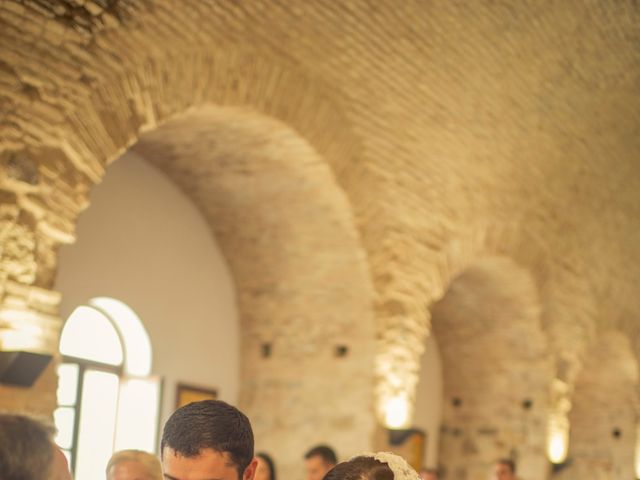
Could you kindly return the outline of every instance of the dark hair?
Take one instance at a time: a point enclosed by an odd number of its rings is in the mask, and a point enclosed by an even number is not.
[[[324,476],[323,480],[394,480],[394,474],[390,467],[385,463],[379,461],[374,458],[370,457],[359,456],[354,458],[347,462],[339,463]]]
[[[161,443],[161,453],[164,454],[165,447],[169,447],[178,454],[185,457],[194,457],[199,455],[202,450],[209,449],[222,453],[227,452],[236,466],[240,478],[253,459],[254,453],[254,439],[252,429],[248,418],[236,408],[224,402],[215,400],[206,400],[198,402],[194,402],[180,408],[174,412],[164,426]]]
[[[273,459],[268,454],[263,452],[260,452],[255,455],[263,460],[264,460],[267,465],[269,470],[270,480],[277,480],[275,465]]]
[[[501,465],[507,466],[511,471],[511,472],[515,474],[516,472],[516,465],[514,461],[510,459],[506,458],[501,458],[496,461],[496,464]]]
[[[325,463],[332,465],[337,465],[337,457],[333,449],[326,445],[319,445],[312,448],[305,454],[304,458],[309,459],[313,457],[320,456]]]
[[[8,414],[0,414],[0,479],[5,480],[42,480],[44,472],[48,472],[52,468],[54,448],[52,440],[53,429],[37,420],[25,416]]]

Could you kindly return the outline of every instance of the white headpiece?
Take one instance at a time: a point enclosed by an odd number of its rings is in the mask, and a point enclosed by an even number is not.
[[[420,480],[418,473],[411,467],[403,457],[389,452],[380,452],[376,453],[370,452],[366,452],[358,455],[355,457],[370,457],[382,463],[387,464],[394,474],[394,480]]]

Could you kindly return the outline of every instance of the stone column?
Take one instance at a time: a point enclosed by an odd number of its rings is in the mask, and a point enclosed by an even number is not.
[[[56,267],[56,257],[58,245],[72,241],[75,217],[85,204],[89,181],[79,181],[82,176],[70,165],[58,150],[6,150],[0,157],[0,351],[20,351],[53,355],[54,359],[31,389],[0,384],[0,409],[25,411],[50,416],[56,405],[56,383],[55,367],[59,335],[62,323],[58,316],[59,294],[52,290]]]

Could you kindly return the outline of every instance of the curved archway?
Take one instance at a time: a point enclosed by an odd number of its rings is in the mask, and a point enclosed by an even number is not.
[[[386,255],[371,257],[378,292],[376,312],[381,328],[377,361],[377,397],[379,417],[384,418],[383,408],[387,399],[401,393],[408,401],[408,410],[412,409],[414,396],[419,380],[421,357],[424,351],[424,342],[432,331],[432,315],[426,306],[441,300],[451,282],[475,263],[478,258],[491,257],[508,257],[527,271],[538,299],[539,324],[549,345],[548,355],[553,359],[554,381],[545,386],[545,393],[552,389],[549,423],[555,418],[566,420],[565,404],[585,354],[586,346],[594,336],[597,314],[588,276],[574,266],[566,269],[565,264],[551,265],[551,257],[547,248],[532,232],[516,223],[488,223],[478,220],[478,224],[471,224],[461,230],[440,250],[425,240],[403,236],[383,244],[389,248],[377,249]],[[382,274],[379,265],[385,265],[389,274]],[[404,272],[400,277],[395,270]]]
[[[510,457],[516,460],[524,478],[545,478],[548,463],[545,455],[547,394],[552,371],[545,338],[540,325],[540,302],[536,286],[528,272],[509,259],[502,257],[489,257],[475,262],[453,280],[446,294],[432,307],[433,330],[442,358],[444,396],[439,461],[449,478],[485,479],[492,461],[500,457]]]
[[[291,127],[248,108],[227,108],[209,105],[179,115],[152,131],[157,118],[119,123],[113,117],[97,119],[98,130],[88,137],[84,128],[69,132],[61,149],[43,148],[29,151],[37,162],[55,158],[54,165],[74,173],[67,178],[69,190],[61,190],[72,208],[51,215],[67,215],[56,241],[72,239],[75,216],[86,205],[87,188],[105,172],[103,166],[135,139],[140,129],[145,130],[134,149],[170,176],[194,200],[218,238],[236,283],[242,330],[242,380],[241,403],[252,419],[259,444],[269,445],[284,473],[296,471],[306,445],[298,440],[305,437],[309,444],[329,439],[342,454],[354,453],[368,443],[373,426],[371,412],[373,380],[369,365],[373,364],[375,329],[372,311],[373,291],[350,205],[324,158]],[[127,90],[114,104],[112,97],[99,97],[102,106],[111,101],[108,109],[97,106],[86,112],[88,116],[129,109],[131,97]],[[319,105],[317,122],[305,127],[311,130],[327,127],[323,136],[340,125],[324,123],[336,115]],[[341,131],[326,144],[333,159],[352,150],[353,143],[341,150]],[[145,100],[133,114],[150,114],[146,107],[162,109],[162,103],[151,104],[144,89],[136,98]],[[340,402],[326,402],[326,398],[340,398]],[[47,285],[45,274],[40,281]]]
[[[134,152],[129,151],[109,166],[103,181],[91,191],[91,206],[79,216],[77,227],[78,242],[60,249],[55,287],[62,295],[60,313],[63,318],[77,305],[91,298],[106,310],[120,313],[119,305],[101,299],[106,296],[124,301],[143,319],[153,347],[153,373],[163,377],[163,405],[160,425],[175,409],[178,383],[216,390],[218,398],[233,403],[237,402],[239,375],[240,337],[235,292],[231,273],[207,222],[190,198],[167,176]],[[139,330],[131,333],[133,339],[140,336]],[[138,365],[137,372],[147,363],[143,362]]]
[[[550,265],[551,258],[545,246],[526,229],[510,223],[484,224],[482,228],[471,225],[448,243],[446,248],[437,254],[432,252],[434,259],[428,270],[423,273],[426,278],[419,281],[419,267],[423,264],[416,261],[411,266],[413,278],[403,278],[404,282],[396,293],[395,302],[387,300],[384,305],[393,307],[378,314],[390,318],[395,329],[403,328],[410,334],[400,336],[393,330],[381,339],[383,354],[377,357],[387,364],[394,364],[387,357],[396,356],[395,364],[402,367],[394,378],[402,376],[404,383],[399,382],[410,400],[412,391],[418,388],[421,374],[420,357],[423,353],[424,338],[433,332],[433,312],[426,309],[425,304],[441,301],[448,285],[476,264],[476,258],[500,257],[513,265],[502,265],[509,276],[513,266],[526,272],[530,286],[537,299],[538,319],[537,325],[542,335],[551,372],[546,384],[539,385],[545,395],[550,394],[548,402],[547,430],[568,436],[568,416],[571,390],[585,355],[587,343],[595,336],[596,310],[588,276],[574,267],[565,269],[565,264]],[[387,378],[377,384],[379,397],[386,394],[380,386],[390,383]],[[389,372],[378,367],[385,377]],[[420,306],[423,311],[416,311]]]
[[[142,136],[134,149],[164,171],[187,191],[209,221],[232,271],[237,290],[242,332],[242,383],[241,402],[252,418],[259,443],[271,445],[284,469],[294,469],[306,446],[300,444],[299,437],[307,438],[309,442],[330,440],[340,451],[349,452],[361,447],[363,438],[367,439],[374,423],[365,405],[371,405],[373,352],[375,331],[372,313],[372,291],[365,258],[347,201],[321,157],[295,133],[280,123],[247,110],[206,107],[190,113]],[[349,355],[336,357],[330,345],[347,347]],[[327,398],[340,398],[339,402],[329,402]],[[317,390],[324,392],[320,400]],[[298,436],[289,434],[294,428]]]
[[[374,331],[371,282],[349,202],[339,186],[358,180],[359,188],[365,188],[360,163],[351,161],[361,153],[361,142],[343,113],[340,92],[297,68],[296,62],[276,58],[242,41],[204,42],[175,31],[167,32],[166,47],[160,51],[153,46],[154,28],[133,34],[128,28],[91,29],[91,45],[81,31],[69,29],[66,45],[56,49],[55,59],[49,55],[58,25],[55,19],[43,37],[35,38],[31,49],[49,80],[37,83],[38,97],[20,104],[20,109],[10,107],[6,121],[18,127],[0,132],[0,140],[22,169],[38,172],[37,187],[20,182],[13,203],[29,218],[21,219],[29,242],[23,256],[28,270],[13,278],[26,311],[34,311],[44,333],[36,340],[40,349],[53,351],[60,324],[56,316],[58,296],[49,294],[55,272],[59,244],[74,242],[76,217],[88,204],[88,191],[101,179],[108,164],[141,139],[135,150],[149,152],[155,145],[179,144],[178,138],[152,134],[173,118],[173,133],[181,134],[198,122],[188,114],[206,105],[248,108],[239,121],[230,112],[216,116],[218,125],[236,119],[235,130],[219,128],[215,134],[228,135],[220,144],[233,154],[234,146],[242,151],[242,122],[248,120],[244,134],[254,134],[251,155],[256,166],[263,146],[272,165],[275,158],[282,160],[280,167],[257,172],[275,188],[251,197],[241,184],[251,188],[251,176],[236,171],[235,187],[218,178],[216,201],[229,201],[235,208],[227,210],[205,199],[205,186],[197,177],[197,162],[211,160],[203,148],[188,167],[160,163],[171,157],[158,154],[157,164],[188,191],[206,215],[229,255],[244,255],[244,259],[229,260],[237,284],[244,334],[242,401],[254,415],[258,440],[276,444],[285,457],[277,455],[285,474],[289,465],[298,464],[304,446],[282,432],[293,425],[312,442],[331,431],[338,449],[346,453],[367,443],[373,421],[370,417]],[[276,424],[258,414],[265,403],[283,410],[286,424]],[[337,408],[311,394],[320,387],[347,401]],[[355,398],[344,398],[345,386],[354,375],[363,383]],[[346,346],[349,355],[336,357],[330,347],[319,349],[320,340],[342,352]],[[326,366],[338,361],[345,378],[336,381],[334,368]],[[257,219],[260,211],[263,229],[251,230],[248,222]],[[291,375],[276,375],[279,362],[285,362]],[[17,59],[14,72],[19,72],[30,62]],[[260,354],[268,345],[274,353],[268,360]],[[82,79],[69,80],[68,71],[81,72]],[[285,185],[289,195],[277,195],[276,189]],[[197,142],[215,142],[209,134]],[[51,389],[51,378],[38,389]],[[297,159],[308,168],[295,169]],[[238,221],[237,229],[223,222]],[[221,155],[212,164],[224,165]],[[346,337],[355,339],[343,346]],[[305,230],[302,220],[312,225]]]
[[[598,186],[608,184],[603,194],[613,197],[633,170],[627,161],[624,168],[612,169],[607,161],[586,165],[583,158],[594,145],[597,158],[607,159],[613,144],[622,157],[633,160],[635,151],[626,149],[634,124],[629,101],[634,75],[602,74],[597,62],[582,63],[584,49],[563,34],[545,35],[544,47],[554,52],[560,39],[575,46],[566,58],[594,74],[590,85],[566,73],[565,57],[538,68],[533,83],[519,81],[520,56],[509,41],[498,51],[511,59],[503,64],[495,53],[504,36],[501,26],[515,12],[526,22],[533,10],[503,9],[492,14],[483,4],[473,16],[450,15],[449,8],[436,8],[420,29],[409,23],[415,16],[386,7],[373,17],[366,2],[354,5],[343,26],[361,25],[355,32],[327,29],[315,38],[317,24],[335,18],[336,11],[319,2],[290,33],[282,27],[272,36],[273,19],[291,20],[303,10],[282,8],[263,16],[245,4],[198,4],[196,16],[193,9],[169,9],[162,3],[119,2],[107,10],[93,4],[61,15],[56,7],[30,7],[14,0],[3,13],[3,36],[12,47],[3,58],[6,116],[0,139],[18,166],[8,192],[1,193],[8,205],[2,220],[10,234],[9,277],[3,319],[8,318],[0,333],[6,339],[20,328],[10,317],[17,312],[26,323],[42,327],[28,347],[42,350],[54,345],[59,322],[56,316],[57,296],[49,291],[56,262],[56,245],[72,241],[75,216],[86,204],[86,190],[100,178],[107,161],[135,142],[139,134],[188,109],[211,101],[229,105],[259,105],[258,110],[281,120],[301,133],[329,162],[343,184],[366,169],[354,168],[344,174],[344,160],[359,152],[357,138],[340,112],[340,97],[314,78],[344,79],[358,134],[365,131],[372,153],[371,171],[393,184],[367,213],[388,213],[383,223],[371,222],[365,240],[375,253],[376,288],[383,341],[379,373],[396,380],[404,365],[410,366],[400,388],[410,391],[415,387],[418,361],[429,325],[425,304],[438,297],[424,293],[443,288],[437,254],[459,227],[477,213],[505,219],[540,236],[555,229],[548,251],[561,245],[571,227],[593,217],[603,203]],[[621,238],[597,232],[627,232],[617,225],[633,224],[634,210],[620,208],[605,229],[596,221],[569,244],[576,250],[577,262],[566,250],[556,256],[560,278],[549,291],[581,276],[576,264],[592,271],[591,277],[566,292],[560,287],[547,316],[552,324],[558,315],[571,318],[574,296],[589,302],[588,286],[594,279],[620,275],[634,250],[626,247],[614,262],[598,254]],[[451,55],[465,65],[485,57],[488,65],[503,66],[515,89],[505,98],[502,81],[487,93],[483,89],[492,82],[461,83]],[[589,133],[601,132],[599,102],[588,102],[590,86],[610,85],[608,78],[623,78],[621,94],[609,103],[613,129],[624,124],[619,136],[591,135],[605,140],[584,143]],[[528,102],[511,102],[511,93],[531,100],[529,86],[545,83],[535,80],[569,79],[549,107],[541,109]],[[603,56],[613,44],[624,54],[610,62],[616,72],[628,72],[628,52],[636,51],[629,35],[620,35],[612,42],[587,42]],[[553,25],[596,17],[590,9],[547,10]],[[561,197],[571,206],[593,198],[581,215],[557,215],[554,197],[566,189],[571,195]],[[416,38],[430,46],[414,50],[403,33],[441,33],[453,41],[434,42],[420,35]],[[592,172],[580,196],[570,181],[548,184],[548,180]],[[527,27],[513,40],[520,46],[535,45],[542,31]],[[384,50],[376,49],[379,20],[386,12],[385,30],[393,40]],[[471,111],[459,86],[472,86],[483,102]],[[428,52],[438,68],[423,69],[415,59],[420,51]],[[619,8],[614,18],[619,18],[624,32],[633,24],[627,8]],[[374,90],[389,92],[388,101],[373,102],[368,98]],[[415,168],[423,162],[455,165],[454,169]],[[485,18],[494,35],[464,19]],[[610,38],[607,25],[601,28],[589,21],[597,38]],[[636,189],[628,188],[618,205],[634,202]],[[486,193],[491,205],[486,210],[473,207]],[[621,236],[632,247],[638,244],[635,232]],[[398,68],[380,69],[382,59],[393,59]],[[519,189],[533,201],[521,201],[510,192]],[[300,76],[295,64],[304,65],[312,78]],[[570,126],[579,118],[596,119],[596,123],[580,122],[577,130]],[[469,183],[460,174],[468,168],[476,173]],[[318,139],[329,139],[341,146],[335,151]],[[465,197],[466,201],[451,203],[434,198]],[[461,145],[454,124],[468,134]],[[449,107],[432,101],[442,92]],[[367,77],[376,88],[357,88]],[[495,131],[492,127],[486,118],[502,119]],[[554,133],[539,126],[567,126]],[[456,29],[438,28],[453,18]],[[418,213],[412,219],[402,214],[406,208]],[[564,363],[575,371],[573,353]],[[498,160],[496,168],[486,169],[492,156]],[[490,80],[496,70],[490,68],[482,73]],[[578,312],[581,319],[590,314],[588,307]],[[361,181],[357,188],[366,191],[371,185]],[[249,47],[255,52],[250,56],[238,52]],[[437,179],[425,188],[422,178]],[[342,66],[358,70],[346,76]],[[396,77],[378,74],[384,71],[402,74]],[[571,169],[563,160],[570,150]],[[543,195],[531,195],[541,184]],[[505,135],[500,149],[494,140]],[[588,324],[566,332],[590,329]],[[453,123],[439,122],[440,114]],[[399,162],[382,164],[395,156]],[[515,200],[518,207],[504,209]]]

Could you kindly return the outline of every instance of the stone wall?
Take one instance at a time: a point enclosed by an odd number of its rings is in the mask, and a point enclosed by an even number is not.
[[[343,457],[370,447],[373,430],[373,374],[375,327],[373,320],[373,294],[365,259],[346,199],[323,159],[296,133],[277,122],[248,111],[212,108],[202,108],[142,136],[135,149],[164,171],[189,193],[210,223],[232,271],[238,294],[242,339],[241,404],[253,421],[259,447],[274,454],[284,475],[301,476],[301,460],[308,447],[324,441],[333,444]]]
[[[470,266],[452,282],[444,297],[432,307],[433,333],[436,337],[442,357],[444,385],[444,399],[439,461],[444,470],[444,478],[454,480],[485,480],[492,464],[498,458],[512,458],[517,462],[520,477],[524,479],[545,478],[548,468],[545,452],[546,419],[548,411],[547,387],[552,377],[551,361],[540,323],[540,307],[537,289],[528,273],[508,259],[496,257],[481,260]]]
[[[312,339],[308,353],[296,342],[287,342],[280,361],[305,359],[295,378],[316,370],[322,387],[332,366],[331,345],[356,331],[371,339],[376,328],[375,405],[379,418],[389,398],[404,397],[412,408],[424,341],[430,330],[429,306],[443,295],[451,280],[484,255],[505,255],[530,273],[539,295],[540,323],[553,367],[549,410],[566,416],[572,390],[589,345],[601,329],[616,328],[629,338],[635,358],[640,350],[640,301],[634,290],[640,279],[639,125],[640,9],[632,0],[596,2],[480,2],[422,1],[337,4],[329,0],[284,3],[151,0],[78,1],[4,0],[0,3],[0,189],[2,229],[0,338],[5,350],[22,326],[34,322],[40,329],[32,349],[54,350],[59,325],[52,286],[58,245],[74,242],[76,215],[88,206],[88,192],[102,177],[107,164],[142,138],[140,149],[162,144],[167,156],[163,167],[209,216],[236,269],[241,309],[250,313],[246,325],[258,325],[252,317],[265,309],[274,322],[247,331],[245,378],[253,378],[281,410],[282,398],[297,398],[300,426],[316,386],[310,379],[296,385],[278,366],[255,358],[257,345],[276,337],[272,325],[286,325],[280,333],[293,340]],[[245,110],[277,123],[248,122],[264,134],[239,172],[223,160],[253,132],[213,130],[233,139],[215,166],[235,178],[208,185],[210,165],[200,153],[221,144],[208,135],[192,138],[188,146],[157,128],[186,114],[188,130],[200,123],[187,113],[207,105]],[[245,187],[258,188],[251,180],[266,141],[267,158],[305,159],[282,179],[278,162],[261,177],[275,187],[297,182],[305,188],[290,196],[256,195],[242,209]],[[371,355],[364,339],[343,362],[344,377],[364,378]],[[262,218],[272,221],[280,220],[260,250]],[[362,428],[339,438],[366,437],[370,426],[363,413],[357,421]],[[286,427],[259,423],[270,438],[280,438]],[[348,430],[341,408],[329,424]],[[286,218],[259,203],[273,198]],[[236,207],[225,213],[214,203],[222,197]],[[246,383],[245,405],[252,409],[253,385]],[[371,405],[364,392],[348,401]],[[50,412],[51,400],[33,406]],[[256,227],[236,233],[238,222]],[[175,152],[192,159],[174,163]],[[14,310],[23,311],[18,322],[11,320]]]
[[[637,398],[638,367],[632,356],[628,340],[618,332],[606,331],[601,333],[589,350],[589,354],[576,383],[574,395],[573,408],[570,415],[571,427],[569,462],[566,469],[562,471],[558,478],[572,480],[587,478],[607,480],[621,480],[635,477],[634,458],[636,443],[636,427],[638,423]]]

